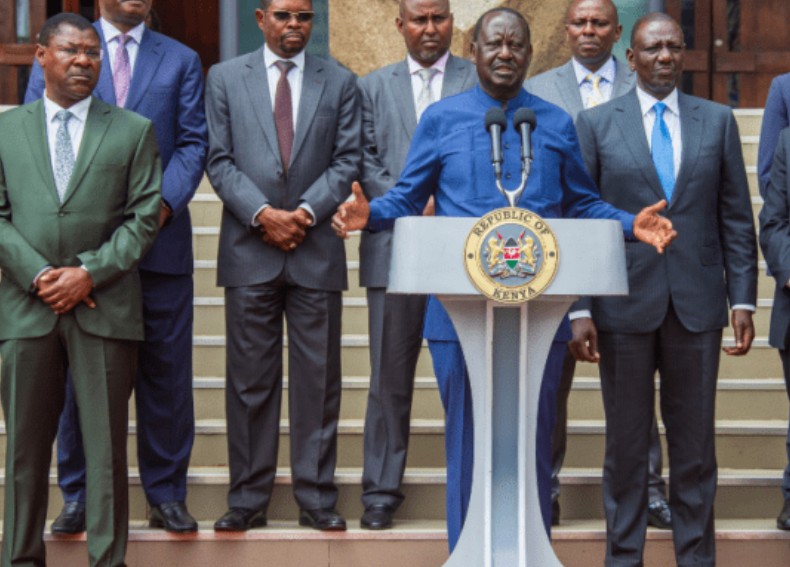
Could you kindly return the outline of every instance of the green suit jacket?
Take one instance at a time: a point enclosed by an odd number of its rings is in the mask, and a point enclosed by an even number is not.
[[[52,331],[59,317],[35,295],[31,282],[46,265],[59,267],[84,265],[93,278],[95,310],[80,304],[74,310],[79,325],[86,332],[104,337],[140,341],[143,337],[141,291],[136,266],[156,237],[161,201],[161,165],[153,130],[148,120],[93,98],[69,187],[61,204],[57,196],[46,135],[44,107],[41,100],[0,114],[0,270],[0,340],[40,337]]]

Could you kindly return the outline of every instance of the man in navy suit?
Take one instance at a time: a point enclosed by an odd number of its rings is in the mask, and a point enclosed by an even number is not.
[[[788,296],[787,280],[782,279],[784,273],[782,263],[786,245],[786,235],[787,212],[786,208],[787,192],[787,175],[786,170],[788,146],[787,142],[788,134],[783,132],[790,124],[790,72],[774,78],[769,91],[765,106],[760,136],[758,155],[758,176],[760,193],[766,201],[761,216],[761,242],[770,271],[776,275],[777,284],[772,311],[770,339],[771,345],[778,348],[783,364],[787,392],[790,397],[790,351],[787,347],[786,333]],[[790,531],[790,426],[787,436],[787,450],[788,460],[783,477],[782,490],[784,505],[777,519],[777,528]],[[776,162],[782,166],[778,172],[773,172]]]
[[[125,2],[121,0],[99,0],[101,19],[93,25],[100,35],[104,61],[94,96],[142,115],[152,121],[160,149],[163,169],[161,231],[139,268],[143,288],[145,341],[141,346],[135,388],[139,469],[143,486],[151,508],[150,525],[174,532],[195,532],[198,525],[185,508],[186,477],[194,436],[194,416],[192,392],[193,265],[191,223],[187,207],[203,175],[207,145],[202,68],[197,54],[179,42],[145,28],[144,21],[151,9],[152,0]],[[85,462],[74,400],[69,394],[61,419],[58,437],[58,472],[65,503],[62,513],[52,525],[53,533],[78,533],[85,530]],[[30,102],[41,97],[44,90],[41,68],[35,65],[24,101]]]

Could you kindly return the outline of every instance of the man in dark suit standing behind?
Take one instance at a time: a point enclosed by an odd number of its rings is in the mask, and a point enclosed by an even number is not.
[[[717,477],[714,410],[722,331],[727,324],[727,306],[731,307],[736,346],[723,349],[728,355],[746,355],[754,336],[752,314],[756,301],[757,253],[749,193],[737,126],[730,108],[678,92],[677,86],[683,70],[684,40],[679,25],[666,14],[647,14],[635,24],[627,57],[637,76],[637,88],[625,96],[579,114],[577,125],[584,160],[605,201],[632,212],[662,196],[669,202],[665,213],[679,234],[671,249],[662,256],[640,243],[625,242],[630,294],[626,297],[593,298],[592,317],[573,320],[575,347],[590,361],[599,361],[607,427],[603,485],[607,530],[606,567],[637,567],[642,565],[648,502],[647,488],[649,431],[654,412],[654,373],[659,371],[661,412],[666,426],[670,463],[670,505],[677,562],[680,567],[711,567],[715,565],[714,501]]]
[[[42,28],[35,56],[45,75],[46,98],[0,115],[0,355],[2,362],[2,401],[8,438],[6,463],[2,566],[47,564],[42,535],[46,519],[49,469],[53,445],[66,393],[66,368],[71,372],[70,388],[78,406],[87,463],[88,552],[91,566],[123,567],[128,531],[127,465],[126,451],[129,399],[137,363],[138,342],[143,338],[142,301],[139,276],[135,268],[155,238],[160,211],[161,166],[151,122],[91,97],[101,65],[101,44],[96,30],[82,17],[68,12],[48,20]]]
[[[282,380],[283,316],[288,323],[290,433],[293,492],[300,508],[299,523],[321,530],[345,530],[345,519],[336,511],[337,491],[334,480],[341,387],[341,292],[348,285],[344,244],[331,233],[330,216],[349,194],[350,183],[357,177],[360,158],[360,125],[355,76],[338,65],[304,53],[311,34],[313,13],[311,0],[263,0],[255,14],[266,41],[262,49],[212,67],[207,80],[207,114],[209,130],[208,175],[223,204],[218,263],[218,285],[225,287],[227,338],[226,405],[230,470],[229,511],[214,524],[217,531],[241,531],[265,525],[276,472]]]
[[[365,509],[360,525],[366,529],[385,529],[391,526],[393,514],[404,498],[400,488],[407,457],[415,370],[422,343],[422,330],[425,307],[425,296],[386,295],[392,233],[392,229],[375,232],[363,231],[360,246],[360,284],[367,288],[370,347],[371,375],[364,434],[363,503]],[[375,71],[358,81],[362,103],[363,144],[362,183],[369,200],[382,195],[394,185],[405,163],[412,136],[422,113],[428,105],[437,100],[470,89],[477,81],[474,66],[467,60],[455,57],[449,51],[453,30],[453,19],[448,0],[401,0],[396,26],[404,39],[408,53],[405,60]]]
[[[151,509],[150,525],[179,533],[197,531],[197,524],[186,509],[187,473],[194,436],[194,415],[192,391],[193,285],[192,233],[188,205],[203,175],[207,145],[207,132],[204,107],[202,67],[197,53],[175,40],[146,28],[143,22],[151,10],[152,0],[125,3],[121,0],[98,0],[101,17],[94,25],[100,37],[104,59],[94,96],[104,101],[135,112],[152,121],[160,149],[163,165],[161,231],[150,251],[139,265],[143,289],[145,338],[140,348],[139,368],[135,383],[138,459],[141,481]],[[58,435],[58,464],[59,482],[65,501],[64,509],[52,526],[53,533],[69,534],[85,531],[85,462],[76,407],[73,399],[68,396]],[[40,69],[34,68],[26,95],[28,102],[42,97],[44,87]]]
[[[619,41],[622,30],[616,6],[611,0],[574,0],[567,9],[565,23],[566,39],[573,56],[566,64],[533,77],[526,82],[525,89],[558,106],[570,114],[574,121],[581,110],[594,107],[625,94],[636,85],[635,75],[626,62],[617,60],[612,54],[613,45]],[[559,474],[564,461],[567,444],[568,401],[575,371],[575,359],[569,347],[563,362],[557,398],[557,420],[552,436],[552,523],[559,526],[560,512],[559,498],[560,490]],[[667,530],[671,527],[671,514],[666,498],[666,488],[662,475],[662,452],[657,426],[655,420],[651,430],[649,462],[649,493],[648,524]],[[571,318],[590,314],[571,309]]]

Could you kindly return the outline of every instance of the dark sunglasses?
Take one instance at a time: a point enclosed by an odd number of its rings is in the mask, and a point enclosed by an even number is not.
[[[270,11],[275,20],[281,22],[287,22],[291,20],[291,18],[296,18],[297,22],[302,23],[307,23],[311,22],[314,16],[314,11],[302,11],[294,12],[283,10],[274,10]]]

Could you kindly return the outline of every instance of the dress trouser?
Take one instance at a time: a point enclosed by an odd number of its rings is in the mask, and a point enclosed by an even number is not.
[[[671,305],[663,322],[657,330],[645,334],[599,332],[600,370],[606,420],[606,446],[603,477],[603,490],[607,529],[606,567],[642,567],[646,531],[648,495],[647,490],[649,433],[654,413],[654,375],[657,370],[660,376],[660,408],[665,425],[670,463],[669,502],[673,517],[673,537],[678,567],[713,567],[715,563],[714,502],[717,479],[715,448],[715,398],[722,330],[694,333],[684,329]]]
[[[143,298],[145,341],[140,344],[138,372],[135,383],[135,399],[137,430],[137,455],[142,484],[149,503],[153,505],[176,501],[181,502],[186,500],[187,474],[194,437],[195,425],[193,399],[192,341],[193,337],[193,275],[169,275],[140,270]],[[66,501],[85,501],[85,458],[82,445],[77,407],[73,395],[67,394],[58,432],[57,460],[59,485]]]
[[[229,507],[241,507],[265,511],[269,504],[276,473],[280,427],[280,410],[283,380],[283,321],[287,318],[288,354],[288,389],[291,469],[295,499],[302,509],[332,508],[337,502],[337,489],[334,481],[337,447],[337,431],[341,394],[341,373],[340,350],[342,303],[341,292],[317,290],[299,286],[282,275],[274,281],[251,286],[226,288],[227,367],[226,404],[230,474]]]
[[[782,491],[785,501],[790,501],[790,424],[788,430],[786,446],[787,458],[787,464],[783,476]],[[782,361],[787,395],[790,401],[790,349],[779,350],[780,357]]]
[[[123,567],[128,534],[128,492],[126,447],[128,426],[128,403],[137,363],[137,343],[98,337],[85,332],[79,327],[73,312],[60,317],[53,331],[40,338],[8,340],[0,343],[2,362],[2,400],[7,430],[5,505],[2,567],[45,565],[44,529],[47,511],[49,468],[60,415],[66,394],[66,369],[70,367],[72,374],[71,390],[78,407],[90,409],[79,414],[82,431],[89,432],[84,441],[87,470],[87,543],[90,565],[97,567]]]
[[[469,380],[460,343],[451,341],[440,341],[430,340],[429,345],[441,397],[445,412],[445,436],[447,479],[446,493],[448,541],[451,552],[459,539],[467,513],[472,484],[474,453],[473,407]],[[551,432],[554,426],[557,388],[567,341],[553,341],[544,372],[540,396],[537,435],[537,475],[541,512],[546,531],[550,536],[551,510]]]
[[[556,422],[552,435],[552,500],[557,501],[560,496],[561,488],[559,476],[563,466],[566,453],[567,445],[568,402],[572,386],[576,362],[568,348],[564,358],[557,398]],[[648,490],[650,502],[666,499],[666,484],[662,476],[663,460],[657,422],[654,418],[650,434]]]
[[[365,508],[379,503],[396,509],[404,499],[401,486],[407,456],[415,372],[422,343],[422,330],[426,300],[426,296],[386,294],[384,288],[367,288],[371,374],[364,429],[364,464],[362,478],[362,501]]]

